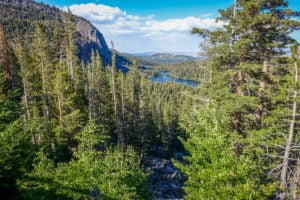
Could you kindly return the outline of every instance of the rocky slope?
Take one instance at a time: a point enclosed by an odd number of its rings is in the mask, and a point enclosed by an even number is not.
[[[184,182],[187,180],[187,176],[182,173],[179,169],[174,166],[171,160],[162,159],[162,158],[148,156],[144,158],[145,166],[145,171],[151,173],[148,179],[149,188],[151,192],[152,191],[154,199],[163,200],[167,199],[168,200],[183,200],[184,195],[183,186]]]

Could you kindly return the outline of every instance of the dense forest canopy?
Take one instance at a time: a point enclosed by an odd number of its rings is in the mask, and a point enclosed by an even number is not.
[[[67,12],[28,0],[16,1],[5,0],[0,3],[1,16],[0,27],[0,199],[155,199],[161,197],[192,199],[298,199],[300,187],[298,120],[299,112],[298,83],[299,45],[291,36],[292,32],[300,28],[299,12],[289,9],[287,0],[236,0],[234,5],[220,12],[219,20],[224,22],[224,27],[213,30],[194,28],[191,32],[202,37],[201,47],[205,54],[205,60],[194,60],[180,63],[155,66],[151,61],[141,61],[131,56],[118,53],[112,42],[110,51],[105,43],[97,43],[99,48],[85,48],[91,52],[80,54],[81,42],[86,40],[78,28],[79,19],[83,23],[89,23]],[[164,159],[162,169],[173,173],[163,178],[170,180],[176,177],[182,178],[183,192],[176,194],[159,194],[151,181],[158,170],[148,169],[149,160],[156,158]],[[198,81],[197,87],[180,84],[151,82],[144,68],[148,65],[159,70],[168,70],[171,76]],[[182,187],[172,183],[165,193]],[[180,177],[171,162],[188,178]],[[125,65],[130,69],[126,74],[121,66]],[[285,53],[289,48],[291,53]]]

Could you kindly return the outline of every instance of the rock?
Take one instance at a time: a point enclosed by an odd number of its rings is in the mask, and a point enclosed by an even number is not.
[[[173,167],[169,166],[167,166],[166,168],[165,166],[166,173],[174,173],[175,169]]]
[[[175,172],[171,175],[171,179],[175,179],[177,175],[177,172]]]
[[[182,160],[183,158],[183,154],[179,152],[176,152],[173,154],[173,158],[176,160]]]
[[[149,189],[153,191],[154,199],[163,199],[174,200],[179,199],[177,200],[183,199],[184,193],[182,187],[184,183],[187,179],[185,175],[178,169],[174,166],[171,160],[168,160],[159,158],[149,157],[145,157],[145,171],[152,172],[148,179]]]
[[[181,187],[179,186],[178,186],[172,183],[171,186],[171,187],[175,189],[179,189]]]

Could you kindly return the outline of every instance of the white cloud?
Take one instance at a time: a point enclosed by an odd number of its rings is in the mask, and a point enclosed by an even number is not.
[[[158,21],[152,20],[153,21],[148,21],[147,20],[145,29],[148,30],[169,32],[173,31],[177,32],[188,31],[192,29],[192,27],[211,28],[217,27],[223,25],[219,22],[215,22],[215,19],[212,19],[208,18],[204,19],[196,18],[191,16],[186,18],[180,19],[170,19],[162,21]]]
[[[87,3],[89,4],[85,4],[73,5],[68,8],[73,12],[73,14],[84,17],[92,21],[110,21],[118,19],[116,18],[121,18],[126,16],[126,12],[122,12],[118,7],[112,7],[101,4],[97,5],[92,3]]]
[[[105,36],[106,40],[114,40],[115,43],[118,50],[126,52],[157,51],[174,51],[174,47],[179,51],[198,51],[199,38],[190,35],[190,31],[193,27],[208,28],[208,29],[222,26],[220,22],[215,22],[215,19],[207,17],[197,18],[192,16],[184,18],[161,20],[156,20],[154,15],[144,16],[130,15],[123,11],[117,7],[111,7],[106,5],[89,3],[90,4],[85,4],[73,5],[69,7],[72,13],[90,20]]]

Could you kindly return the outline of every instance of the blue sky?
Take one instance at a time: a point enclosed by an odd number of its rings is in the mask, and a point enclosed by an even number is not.
[[[112,39],[116,47],[119,51],[131,53],[146,52],[199,52],[199,46],[200,38],[189,33],[192,27],[213,28],[223,25],[215,22],[219,9],[224,9],[232,5],[233,0],[141,0],[52,0],[36,0],[65,9],[70,8],[73,13],[86,18],[92,22],[103,34],[108,44]],[[300,0],[289,0],[289,4],[292,9],[300,11]],[[292,36],[300,40],[300,30]]]
[[[131,14],[144,16],[147,15],[155,15],[159,19],[165,19],[177,17],[184,17],[192,15],[201,15],[201,13],[215,13],[220,8],[225,8],[229,6],[233,2],[226,0],[165,0],[147,0],[149,1],[141,0],[128,0],[130,1],[122,0],[39,0],[47,3],[52,5],[56,5],[61,7],[66,6],[70,6],[75,4],[90,3],[99,4],[103,4],[108,5],[114,7],[118,7],[123,10]]]

